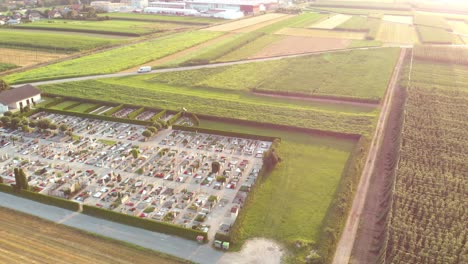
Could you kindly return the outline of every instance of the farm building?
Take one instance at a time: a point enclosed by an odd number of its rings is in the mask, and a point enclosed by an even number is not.
[[[2,113],[11,110],[20,109],[20,108],[34,104],[41,100],[41,91],[36,88],[30,84],[4,91],[0,93],[0,113]]]

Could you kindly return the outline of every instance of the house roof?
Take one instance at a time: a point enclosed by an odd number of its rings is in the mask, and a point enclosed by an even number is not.
[[[35,96],[40,94],[42,92],[35,87],[29,84],[28,84],[20,87],[19,87],[4,91],[0,93],[0,103],[7,105]]]

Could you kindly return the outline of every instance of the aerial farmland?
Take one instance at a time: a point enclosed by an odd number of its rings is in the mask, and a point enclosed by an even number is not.
[[[60,262],[65,256],[78,263],[133,262],[121,256],[123,252],[147,264],[149,257],[160,263],[464,263],[468,260],[464,222],[467,148],[465,139],[468,92],[466,88],[468,6],[451,2],[444,6],[423,0],[317,1],[289,6],[269,1],[231,3],[223,6],[196,0],[173,3],[151,2],[146,7],[129,9],[126,3],[97,2],[89,4],[38,7],[28,6],[0,13],[0,206],[1,224],[9,227],[3,240],[7,244],[0,262],[21,258],[33,262],[44,256],[48,262]],[[68,239],[67,243],[42,230],[33,240],[19,239],[22,234],[31,234],[30,225],[53,229]],[[122,251],[116,255],[104,249],[118,245]],[[40,238],[52,242],[43,247],[36,243]],[[11,210],[19,220],[17,228],[12,223]],[[100,255],[90,246],[99,243]],[[20,247],[35,247],[21,253]]]

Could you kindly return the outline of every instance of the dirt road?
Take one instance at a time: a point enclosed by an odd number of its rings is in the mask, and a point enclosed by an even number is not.
[[[349,263],[361,217],[369,188],[371,177],[373,174],[377,156],[379,152],[383,137],[385,125],[387,121],[391,104],[394,96],[395,87],[397,86],[398,78],[402,68],[407,49],[403,48],[401,51],[399,59],[396,65],[391,79],[388,86],[385,98],[383,102],[381,111],[375,132],[373,137],[364,169],[357,189],[356,194],[341,237],[338,243],[333,261],[334,264],[342,264]]]

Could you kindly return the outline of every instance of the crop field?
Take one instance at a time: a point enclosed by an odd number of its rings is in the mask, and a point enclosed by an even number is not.
[[[458,21],[450,20],[452,21],[448,21],[454,33],[466,35],[468,35],[468,23],[465,21]]]
[[[205,29],[203,30],[210,31],[224,31],[222,32],[230,31],[234,31],[261,23],[272,20],[274,20],[288,15],[284,14],[270,13],[272,14],[267,14],[250,18],[243,19],[227,23],[211,27]]]
[[[287,20],[295,16],[293,15],[289,15],[285,16],[281,16],[277,18],[266,21],[249,26],[241,28],[237,30],[233,31],[234,32],[247,33],[257,31],[262,28],[275,24],[279,22]]]
[[[382,22],[380,27],[377,33],[375,40],[383,42],[393,43],[406,44],[411,44],[418,43],[418,36],[414,27],[409,25],[398,23]]]
[[[323,96],[330,96],[340,98],[359,98],[373,100],[379,100],[383,95],[398,56],[398,48],[384,48],[375,50],[342,52],[330,54],[314,55],[304,57],[253,63],[208,69],[153,74],[154,81],[176,86],[210,88],[229,90],[247,91],[252,90],[283,94],[292,94]],[[273,80],[268,76],[277,76]],[[356,65],[355,61],[363,62]],[[311,65],[321,65],[315,68]],[[330,77],[333,71],[333,78]]]
[[[271,123],[318,129],[351,133],[364,133],[368,132],[377,113],[375,108],[366,106],[339,104],[333,104],[260,96],[240,91],[231,91],[223,89],[182,87],[163,84],[148,80],[150,75],[141,76],[78,82],[63,84],[44,85],[39,88],[49,93],[87,98],[99,98],[110,102],[123,103],[131,102],[138,105],[173,110],[177,110],[183,107],[194,113]]]
[[[235,242],[241,243],[247,239],[257,237],[273,238],[292,247],[296,240],[307,241],[315,241],[320,244],[319,233],[330,205],[334,197],[337,186],[341,180],[344,166],[355,143],[334,138],[320,137],[299,133],[270,130],[249,126],[242,126],[233,124],[208,121],[202,119],[200,126],[209,128],[248,133],[277,136],[281,137],[280,155],[284,161],[266,178],[255,193],[251,204],[245,208],[245,214],[240,215],[236,224],[239,228],[234,231]]]
[[[387,263],[445,263],[449,264],[466,263],[468,259],[466,248],[466,194],[468,163],[468,125],[466,117],[468,110],[468,66],[429,63],[416,61],[413,66],[411,87],[408,88],[408,97],[406,105],[399,164],[397,172],[390,223],[388,228],[389,236],[386,258]]]
[[[352,16],[352,18],[341,24],[336,27],[336,29],[342,30],[357,31],[368,31],[369,29],[369,24],[368,26],[369,21],[368,17],[362,16]]]
[[[338,14],[336,15],[330,16],[326,19],[317,23],[313,24],[314,25],[309,26],[309,28],[322,29],[333,29],[341,24],[346,22],[347,21],[353,17],[349,15]]]
[[[64,31],[88,32],[93,33],[93,32],[109,34],[117,34],[137,36],[152,33],[190,27],[190,25],[180,25],[172,23],[158,23],[152,22],[130,21],[111,20],[101,21],[88,21],[66,20],[43,20],[32,23],[24,24],[20,24],[14,27],[19,28]]]
[[[286,36],[280,40],[270,44],[260,51],[251,57],[254,58],[259,58],[284,55],[305,53],[309,52],[313,52],[331,50],[342,49],[347,48],[350,44],[352,40],[344,39],[324,38],[302,37],[290,36]]]
[[[352,40],[351,44],[347,47],[349,48],[353,48],[368,47],[378,47],[382,46],[383,43],[379,41],[371,40]]]
[[[427,46],[419,45],[414,47],[414,54],[415,58],[422,60],[429,61],[456,64],[468,65],[468,47],[456,47],[444,46],[446,47],[440,46],[438,47],[434,46]]]
[[[388,15],[384,15],[382,19],[384,21],[388,22],[399,23],[403,24],[412,25],[413,23],[413,17],[411,16],[402,16]]]
[[[452,30],[450,26],[447,22],[445,18],[440,16],[423,14],[415,14],[414,19],[414,24],[417,25],[431,27],[443,29],[448,30]]]
[[[280,41],[286,37],[286,36],[268,34],[262,36],[251,42],[245,45],[242,49],[238,49],[223,56],[216,61],[231,61],[245,59],[250,59],[256,57],[256,54],[262,51],[262,50],[278,41]]]
[[[66,54],[54,53],[40,51],[28,50],[13,49],[7,48],[0,48],[0,63],[14,64],[18,66],[28,66],[36,64],[50,61],[62,58],[66,56]]]
[[[361,15],[380,14],[393,15],[410,16],[412,15],[412,11],[399,11],[395,10],[373,9],[368,9],[350,8],[328,7],[313,7],[313,10],[320,10],[333,12],[345,14],[356,15]]]
[[[0,208],[0,224],[2,232],[0,239],[1,248],[0,263],[55,263],[59,264],[72,263],[133,263],[137,260],[142,263],[156,263],[166,264],[185,263],[170,258],[152,251],[130,246],[114,240],[106,239],[38,218],[4,208]]]
[[[87,50],[99,47],[111,45],[120,42],[117,40],[82,36],[62,35],[64,34],[53,33],[33,32],[14,29],[0,29],[0,47],[5,47],[19,49],[36,49],[45,51],[64,52],[73,52]]]
[[[209,40],[220,35],[220,33],[203,31],[194,31],[192,32],[185,32],[155,39],[144,42],[89,55],[72,60],[58,63],[12,75],[6,76],[6,81],[13,83],[23,83],[35,80],[44,80],[71,77],[118,72],[150,61],[164,57],[179,51]]]
[[[203,24],[211,24],[224,21],[221,19],[200,17],[182,16],[159,15],[153,14],[126,13],[106,13],[101,16],[107,16],[112,19],[117,20],[132,20],[154,22],[179,23],[184,24],[196,24],[194,25]]]
[[[422,43],[441,44],[454,44],[459,42],[460,41],[459,37],[452,34],[446,30],[441,28],[430,27],[422,26],[417,26],[417,30],[419,34],[420,39]]]
[[[279,30],[276,34],[293,36],[306,37],[315,37],[332,38],[355,39],[364,39],[366,34],[361,32],[348,32],[342,31],[324,30],[314,29],[294,28],[286,28]]]
[[[1,63],[0,61],[0,72],[6,71],[12,69],[17,68],[18,66],[14,64],[6,63]]]

